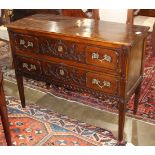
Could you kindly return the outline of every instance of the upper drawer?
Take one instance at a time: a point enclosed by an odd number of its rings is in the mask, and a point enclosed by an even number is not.
[[[17,50],[28,51],[33,52],[37,52],[35,53],[39,52],[38,39],[37,37],[27,35],[17,34],[12,34],[13,40],[15,44],[15,49]]]
[[[87,46],[86,51],[86,63],[89,64],[96,65],[96,66],[108,68],[114,70],[118,70],[120,68],[119,65],[120,64],[118,54],[115,50],[108,49],[100,47],[92,46]]]
[[[25,51],[29,51],[35,53],[39,53],[45,55],[63,59],[67,60],[76,61],[85,64],[89,64],[98,67],[100,67],[112,70],[113,73],[119,73],[121,70],[121,63],[119,54],[120,54],[117,50],[107,47],[107,48],[95,45],[87,45],[87,44],[75,41],[66,40],[59,38],[53,38],[41,36],[36,37],[36,36],[23,35],[19,34],[14,34],[15,38],[15,45],[16,49],[19,49]]]

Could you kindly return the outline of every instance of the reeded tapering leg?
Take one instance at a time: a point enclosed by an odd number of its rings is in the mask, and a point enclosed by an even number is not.
[[[118,127],[118,140],[120,144],[123,142],[123,134],[124,130],[125,118],[126,106],[126,102],[121,100],[120,99],[119,106],[119,112]]]
[[[136,114],[137,113],[139,101],[141,89],[141,82],[136,89],[135,92],[134,105],[133,115],[134,114]]]
[[[14,67],[12,55],[11,46],[9,41],[8,46],[8,51],[9,63],[9,67],[13,69]]]
[[[2,84],[0,90],[0,113],[2,124],[3,127],[6,140],[8,146],[11,146],[12,144],[11,139],[11,135],[9,127],[8,113],[7,110],[5,98]]]
[[[25,98],[24,91],[23,80],[23,76],[16,74],[17,86],[18,86],[19,94],[21,102],[22,107],[25,108]]]

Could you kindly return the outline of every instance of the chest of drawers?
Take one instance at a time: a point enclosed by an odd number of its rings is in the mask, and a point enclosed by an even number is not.
[[[23,76],[37,80],[45,81],[48,84],[53,84],[70,89],[74,91],[89,93],[98,98],[114,100],[118,102],[119,115],[118,126],[118,139],[121,144],[123,138],[123,130],[124,126],[126,105],[131,96],[135,93],[135,98],[134,113],[136,113],[138,105],[138,101],[143,72],[144,45],[144,41],[147,35],[148,27],[136,26],[132,26],[123,24],[99,21],[91,19],[78,18],[37,14],[17,21],[7,25],[10,39],[14,65],[21,102],[23,107],[25,107],[25,101],[23,83]]]

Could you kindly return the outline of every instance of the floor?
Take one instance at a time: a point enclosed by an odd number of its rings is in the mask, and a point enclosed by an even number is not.
[[[42,92],[25,87],[25,95],[27,103],[32,102],[42,106],[43,107],[47,108],[52,109],[57,112],[64,114],[76,119],[93,125],[111,130],[116,137],[117,135],[117,127],[118,129],[117,122],[118,120],[117,115],[112,113],[95,109],[75,102],[70,102],[61,98],[56,97],[51,94],[46,94]],[[155,125],[147,123],[146,122],[126,117],[125,130],[124,135],[129,145],[131,144],[141,146],[147,146],[152,145],[150,146],[155,146]],[[4,80],[4,87],[6,95],[19,97],[18,94],[18,90],[16,84],[8,81]]]

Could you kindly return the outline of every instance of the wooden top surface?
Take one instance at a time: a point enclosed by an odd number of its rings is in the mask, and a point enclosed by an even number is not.
[[[83,38],[87,39],[92,40],[107,42],[113,42],[111,43],[130,45],[136,40],[140,37],[147,33],[148,29],[148,27],[138,26],[132,26],[120,23],[108,22],[98,20],[83,18],[77,18],[73,17],[63,16],[48,14],[36,14],[16,21],[11,23],[7,25],[8,28],[15,29],[26,30],[42,32],[51,34],[55,33],[58,35],[69,36],[78,38]]]

